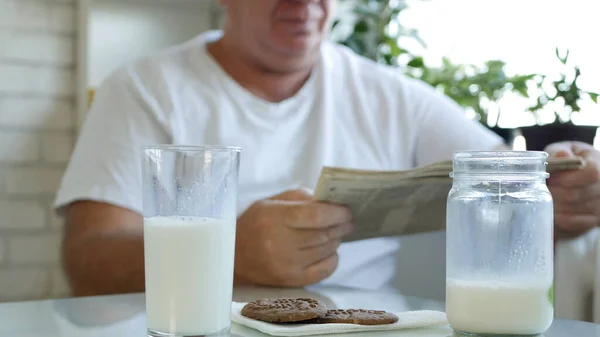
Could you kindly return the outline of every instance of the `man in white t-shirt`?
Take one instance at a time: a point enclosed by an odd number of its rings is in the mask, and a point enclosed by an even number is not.
[[[325,40],[336,0],[222,0],[229,18],[223,31],[205,33],[186,43],[142,59],[115,72],[100,87],[79,138],[56,199],[56,206],[65,216],[64,265],[75,296],[143,291],[144,287],[140,146],[159,143],[237,145],[243,148],[240,175],[235,271],[235,283],[279,286],[302,286],[320,282],[355,287],[378,288],[393,284],[396,251],[400,245],[398,238],[381,238],[339,245],[342,237],[353,230],[351,214],[345,207],[313,202],[309,189],[314,187],[322,166],[330,165],[366,169],[405,169],[449,158],[455,150],[482,150],[502,147],[501,139],[477,123],[467,119],[457,105],[425,84],[402,76],[398,70],[379,65]],[[598,224],[597,216],[586,207],[577,208],[578,214],[565,213],[569,205],[585,197],[597,200],[599,189],[578,188],[598,182],[598,165],[589,165],[587,170],[557,176],[553,192],[557,201],[557,225],[570,233],[582,232]],[[552,151],[561,155],[581,154],[596,161],[597,153],[582,144],[560,144]]]

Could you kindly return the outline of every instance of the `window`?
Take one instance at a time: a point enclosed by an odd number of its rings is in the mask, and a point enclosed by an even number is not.
[[[561,65],[555,55],[555,47],[570,49],[570,62],[581,67],[582,75],[578,84],[583,89],[600,93],[600,53],[598,49],[599,33],[597,18],[600,2],[596,0],[572,0],[566,1],[544,0],[407,0],[409,7],[402,15],[403,25],[416,28],[427,45],[427,49],[422,50],[415,41],[409,41],[412,50],[419,50],[428,64],[437,65],[444,55],[455,62],[480,64],[489,59],[500,59],[507,62],[507,72],[512,73],[538,73],[555,76],[559,74]],[[534,124],[534,118],[523,111],[529,102],[519,97],[508,97],[502,104],[499,126],[514,127]],[[600,107],[590,103],[581,106],[585,112],[573,119],[576,124],[600,125]]]

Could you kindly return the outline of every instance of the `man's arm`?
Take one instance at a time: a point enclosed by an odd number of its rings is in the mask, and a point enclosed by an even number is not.
[[[65,229],[63,247],[63,261],[65,270],[75,296],[144,291],[142,204],[141,155],[140,149],[143,145],[170,143],[168,115],[162,111],[161,103],[152,93],[161,92],[160,81],[146,81],[139,76],[144,75],[153,78],[155,69],[146,67],[138,68],[125,68],[108,77],[95,95],[94,102],[84,122],[55,200],[55,208],[65,216]],[[105,202],[85,201],[87,200],[101,200]]]
[[[312,202],[312,196],[299,191],[287,191],[277,196],[254,204],[238,219],[234,284],[262,284],[276,286],[302,286],[315,283],[331,275],[337,266],[338,260],[336,252],[342,238],[353,230],[350,212],[344,207]],[[145,289],[144,272],[143,220],[139,213],[109,204],[89,201],[78,201],[67,207],[65,238],[63,246],[63,258],[65,270],[75,296],[86,296],[141,292]]]
[[[104,294],[144,292],[144,271],[143,228],[142,217],[136,212],[105,203],[89,201],[78,201],[67,207],[65,214],[65,233],[62,250],[64,268],[74,296],[90,296]]]
[[[106,203],[90,201],[77,201],[70,205],[66,210],[65,234],[62,248],[63,266],[70,284],[74,296],[88,296],[143,292],[145,288],[143,229],[143,220],[141,215],[133,211]],[[247,284],[236,275],[234,284]]]

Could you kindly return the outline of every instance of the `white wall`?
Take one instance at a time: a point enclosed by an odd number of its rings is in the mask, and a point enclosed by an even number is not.
[[[54,1],[32,0],[0,0],[0,301],[43,298],[67,295],[68,290],[60,267],[59,250],[61,238],[61,225],[51,208],[54,196],[72,149],[75,125],[75,33],[76,21],[75,0]]]
[[[206,30],[211,28],[211,7],[212,1],[204,0],[198,0],[196,4],[192,5],[175,0],[161,4],[149,1],[141,2],[122,1],[92,0],[90,7],[88,46],[88,80],[89,86],[97,87],[105,77],[122,65],[144,55],[175,44],[183,42]]]

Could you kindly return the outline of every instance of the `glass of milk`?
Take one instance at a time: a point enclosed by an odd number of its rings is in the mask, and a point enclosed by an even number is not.
[[[233,281],[236,226],[236,206],[240,149],[235,147],[162,145],[143,148],[142,168],[144,229],[145,274],[145,288],[148,336],[229,336]]]
[[[453,159],[453,185],[448,197],[447,216],[446,312],[450,324],[458,335],[479,336],[532,336],[542,334],[550,327],[554,316],[553,293],[553,200],[545,182],[549,175],[546,171],[547,154],[543,152],[521,151],[504,151],[500,152],[456,152]]]

